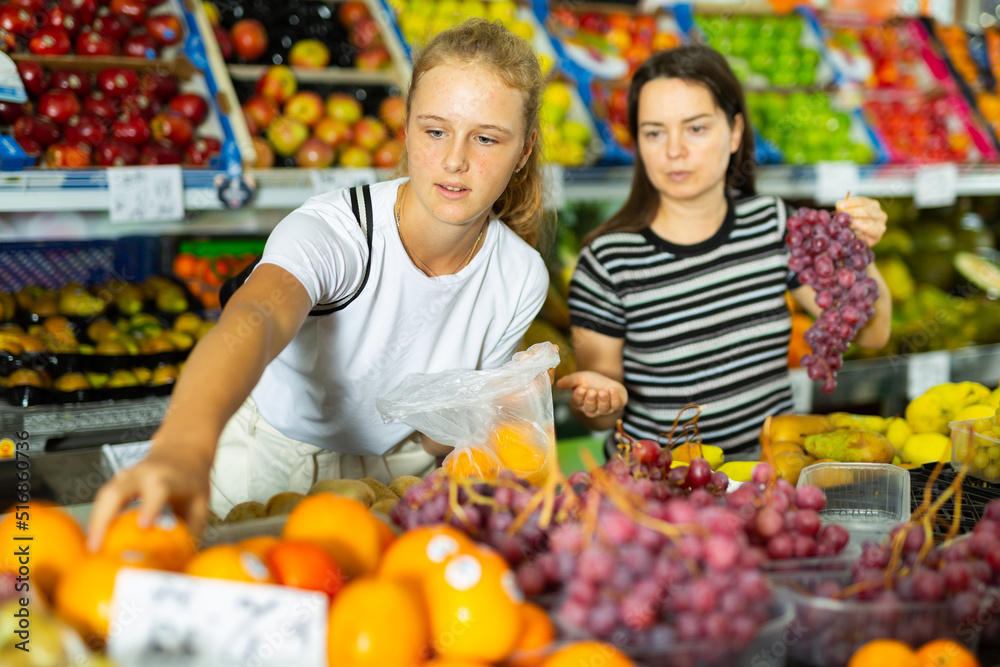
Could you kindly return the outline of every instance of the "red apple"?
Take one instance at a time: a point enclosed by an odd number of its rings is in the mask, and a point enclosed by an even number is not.
[[[97,73],[96,78],[97,89],[106,95],[111,98],[120,98],[138,87],[139,80],[134,70],[122,68],[107,68]]]
[[[132,28],[132,23],[125,18],[119,15],[109,14],[101,14],[91,24],[94,31],[105,36],[113,41],[117,44],[122,42]]]
[[[50,78],[49,88],[57,90],[68,90],[73,92],[82,97],[89,95],[91,91],[91,86],[90,75],[86,72],[82,70],[70,69],[53,71]]]
[[[181,155],[180,151],[177,147],[157,142],[152,142],[143,146],[140,150],[140,156],[139,160],[140,164],[148,165],[181,164]]]
[[[299,167],[310,168],[325,168],[329,167],[333,164],[335,157],[334,149],[324,142],[315,137],[309,137],[304,141],[302,145],[295,154],[295,159],[296,163]]]
[[[41,156],[44,147],[38,142],[27,137],[15,137],[18,144],[25,153],[30,156],[36,158]]]
[[[280,105],[292,97],[297,92],[297,81],[291,68],[283,65],[275,65],[267,68],[256,84],[256,92]]]
[[[153,37],[144,31],[141,31],[129,36],[125,41],[122,50],[124,56],[141,58],[153,60],[159,55],[159,45]]]
[[[13,5],[0,6],[0,27],[9,32],[20,37],[29,38],[33,35],[36,29],[35,14],[23,8]]]
[[[142,0],[111,0],[109,5],[110,13],[126,17],[134,24],[141,24],[146,15],[147,8],[146,3]]]
[[[49,11],[47,17],[47,24],[63,28],[69,33],[71,37],[75,37],[82,27],[82,24],[76,16],[62,6],[57,6]]]
[[[232,40],[228,32],[223,28],[219,26],[214,26],[213,31],[214,35],[222,56],[224,60],[229,61],[233,56],[235,51]]]
[[[48,146],[45,155],[46,166],[53,168],[76,168],[87,167],[91,165],[91,147],[86,144],[74,144],[64,141]]]
[[[35,34],[29,41],[28,48],[31,53],[38,55],[65,55],[70,53],[72,49],[72,42],[69,34],[64,28],[51,26],[45,26],[38,30]]]
[[[126,113],[122,113],[112,124],[111,129],[113,138],[128,143],[138,146],[145,144],[150,140],[151,134],[148,122],[141,115]]]
[[[218,140],[210,137],[196,137],[189,145],[185,147],[182,157],[182,164],[190,166],[207,166],[211,160],[213,156],[218,155],[221,149],[221,145]]]
[[[343,121],[333,118],[325,117],[316,124],[313,130],[314,135],[332,147],[336,148],[343,144],[349,143],[353,138],[353,132],[351,127]]]
[[[352,95],[345,93],[336,92],[330,94],[326,100],[326,115],[352,125],[363,116],[363,110],[360,102]]]
[[[38,115],[24,115],[14,123],[14,137],[20,144],[22,138],[29,139],[38,143],[44,148],[58,141],[60,133],[59,127],[49,118]]]
[[[371,45],[360,51],[355,57],[355,66],[359,69],[369,71],[373,71],[383,69],[389,66],[391,62],[391,57],[387,49],[382,45]]]
[[[59,5],[65,12],[73,14],[77,19],[81,27],[92,23],[97,16],[98,6],[97,0],[62,0]]]
[[[405,143],[397,139],[389,139],[380,146],[373,154],[373,160],[374,166],[382,168],[391,168],[396,167],[405,150]]]
[[[175,44],[179,42],[183,35],[180,19],[175,14],[157,14],[151,16],[146,19],[145,26],[148,32],[156,41],[165,46]]]
[[[192,93],[186,93],[173,97],[168,104],[168,109],[176,114],[187,118],[193,126],[197,126],[201,124],[207,116],[209,109],[207,101],[202,96]]]
[[[49,76],[47,71],[37,62],[20,61],[17,64],[18,73],[28,95],[35,99],[49,88]]]
[[[72,92],[67,90],[51,90],[42,95],[39,99],[36,112],[43,116],[47,117],[60,125],[66,124],[72,116],[79,114],[82,108],[79,98]]]
[[[123,96],[120,100],[120,109],[121,111],[139,115],[148,120],[150,119],[163,109],[163,105],[157,100],[153,98],[139,87]]]
[[[366,116],[358,121],[353,127],[354,135],[354,143],[358,146],[372,152],[382,144],[387,139],[387,132],[385,126],[378,120],[370,116]]]
[[[0,51],[7,53],[12,53],[16,51],[18,47],[17,40],[17,36],[13,33],[1,27],[0,28]]]
[[[115,100],[109,98],[99,91],[93,91],[90,95],[82,100],[83,111],[107,120],[113,119],[118,113],[118,106]]]
[[[385,125],[390,132],[395,133],[399,131],[405,124],[406,104],[403,98],[394,94],[383,99],[380,103],[378,109],[378,117]]]
[[[193,127],[191,121],[182,116],[165,113],[159,113],[150,120],[150,129],[154,140],[159,141],[182,148],[190,143],[193,137]]]
[[[167,103],[168,101],[179,93],[179,85],[176,79],[169,75],[148,72],[142,75],[140,82],[140,87],[144,90],[153,98],[163,103]]]
[[[276,153],[285,157],[293,156],[309,135],[309,128],[300,122],[283,116],[277,119],[267,128],[266,135]]]
[[[109,38],[103,34],[87,29],[79,34],[76,40],[75,46],[75,50],[78,55],[93,56],[117,56],[120,52],[118,42]]]
[[[378,25],[376,21],[370,17],[366,17],[359,20],[349,31],[348,38],[352,45],[363,50],[373,45],[382,43]]]
[[[293,44],[289,52],[288,61],[290,65],[294,67],[311,68],[326,68],[330,61],[330,50],[324,43],[317,39],[311,38],[309,39],[300,39]]]
[[[370,14],[364,3],[359,0],[348,0],[337,5],[338,18],[342,25],[347,28],[351,28],[358,24],[363,18],[370,18]]]
[[[139,152],[137,148],[130,144],[112,139],[104,141],[95,148],[94,153],[94,164],[101,166],[119,166],[136,165],[139,161]]]
[[[92,146],[96,146],[104,141],[110,128],[110,122],[92,114],[83,113],[72,117],[63,128],[63,138],[70,143],[84,143]]]
[[[23,8],[35,15],[36,15],[44,11],[46,3],[46,0],[7,0],[7,4]]]
[[[241,19],[232,26],[230,34],[235,52],[241,58],[248,61],[258,60],[266,52],[268,45],[268,36],[265,26],[257,19]]]
[[[370,167],[373,163],[371,153],[365,149],[355,145],[349,145],[341,152],[337,163],[341,166],[359,168]]]
[[[274,166],[275,158],[274,151],[268,142],[262,138],[258,137],[253,137],[253,144],[256,155],[256,159],[254,167],[258,169],[268,169]]]
[[[284,114],[288,117],[298,121],[310,127],[314,125],[323,117],[324,109],[324,105],[323,98],[317,93],[313,91],[300,91],[294,95],[285,103]]]
[[[5,101],[0,101],[0,124],[7,125],[11,125],[26,112],[24,104]]]
[[[245,114],[254,124],[258,130],[265,130],[280,114],[280,109],[269,99],[259,95],[255,95],[249,99],[244,103],[243,108]]]

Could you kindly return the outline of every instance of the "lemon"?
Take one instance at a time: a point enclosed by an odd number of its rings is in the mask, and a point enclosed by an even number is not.
[[[723,450],[717,446],[705,445],[701,445],[700,450],[698,445],[694,443],[686,443],[674,448],[671,452],[673,461],[682,461],[685,465],[693,458],[701,457],[707,460],[712,470],[716,470],[724,463],[725,459]]]
[[[906,440],[900,456],[907,462],[919,465],[931,462],[937,462],[943,459],[950,460],[951,456],[951,440],[946,436],[939,433],[917,433]]]
[[[754,468],[760,462],[750,461],[733,461],[722,464],[718,470],[726,474],[730,480],[738,482],[747,482],[752,480],[752,472]]]
[[[955,415],[954,420],[957,421],[978,419],[985,418],[990,418],[994,416],[995,410],[988,405],[980,403],[977,403],[966,407],[962,409]]]
[[[894,417],[889,419],[885,434],[894,448],[898,451],[901,451],[907,439],[913,434],[913,430],[905,419],[900,417]]]
[[[938,433],[943,434],[948,432],[948,420],[940,397],[930,392],[924,394],[913,399],[908,405],[905,411],[905,419],[914,433]]]

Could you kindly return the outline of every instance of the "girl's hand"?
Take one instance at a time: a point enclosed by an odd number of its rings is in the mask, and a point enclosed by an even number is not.
[[[878,201],[865,197],[850,197],[836,203],[836,210],[846,212],[852,216],[851,227],[857,238],[861,239],[870,247],[876,245],[886,230],[887,215],[882,209]]]
[[[621,411],[627,403],[628,399],[627,391],[621,383],[596,372],[590,371],[580,371],[562,377],[556,382],[556,386],[562,389],[572,390],[570,406],[588,417],[597,417],[615,414]]]

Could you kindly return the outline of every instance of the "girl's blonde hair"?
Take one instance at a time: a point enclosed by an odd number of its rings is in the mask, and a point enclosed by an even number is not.
[[[433,68],[442,65],[462,65],[487,66],[507,86],[522,93],[526,142],[536,130],[535,144],[527,162],[521,170],[512,174],[509,184],[493,206],[493,212],[524,240],[534,247],[551,239],[550,220],[544,209],[544,178],[541,170],[539,112],[542,93],[545,85],[538,59],[529,43],[508,30],[499,22],[475,18],[436,35],[415,58],[406,101],[406,110],[408,118],[414,92],[423,75]],[[404,174],[406,169],[406,159],[399,161]]]

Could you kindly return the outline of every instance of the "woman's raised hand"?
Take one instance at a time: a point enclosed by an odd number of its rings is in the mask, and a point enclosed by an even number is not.
[[[579,371],[560,378],[556,383],[557,388],[572,390],[570,407],[589,417],[598,417],[616,414],[624,408],[628,401],[628,394],[623,384],[596,372],[590,371]]]

